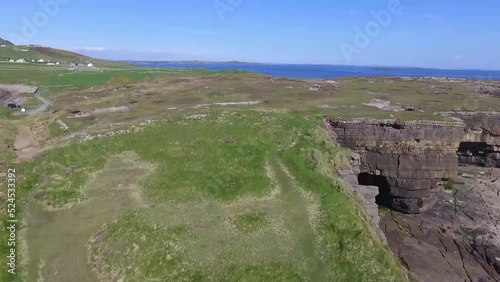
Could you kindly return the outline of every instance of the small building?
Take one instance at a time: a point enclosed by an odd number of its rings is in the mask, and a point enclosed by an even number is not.
[[[76,63],[72,63],[71,62],[70,67],[82,67],[86,66],[86,64],[82,62],[78,62]]]
[[[52,63],[47,63],[47,65],[48,65],[52,66],[56,64]]]
[[[45,61],[46,60],[40,59],[36,62],[40,63],[44,63]]]
[[[60,63],[58,62],[56,62],[55,65],[60,65]]]
[[[15,63],[26,63],[25,59],[19,59],[15,61],[17,62]]]
[[[4,44],[0,45],[1,48],[5,48],[6,46],[7,45],[2,45]]]
[[[92,68],[94,68],[93,64],[91,63],[90,62],[87,66],[87,67]]]
[[[11,63],[12,63],[16,62],[12,59],[9,59],[10,64]]]

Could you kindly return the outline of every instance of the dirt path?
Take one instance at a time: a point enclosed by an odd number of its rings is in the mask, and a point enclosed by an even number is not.
[[[36,156],[46,150],[37,146],[34,134],[33,134],[28,126],[24,125],[17,125],[18,129],[18,134],[14,142],[14,149],[19,159],[28,159],[28,160],[32,159]]]

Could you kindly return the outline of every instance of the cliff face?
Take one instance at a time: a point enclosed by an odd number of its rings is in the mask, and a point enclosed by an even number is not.
[[[482,142],[499,147],[500,145],[500,113],[494,112],[456,112],[454,113],[448,113],[448,115],[461,119],[465,123],[466,127],[465,136],[464,142]]]
[[[360,182],[368,182],[363,184],[376,184],[381,190],[381,195],[392,208],[407,213],[417,214],[431,207],[437,199],[441,181],[457,176],[458,160],[457,152],[464,135],[464,124],[460,122],[416,122],[382,121],[362,119],[354,119],[352,120],[330,120],[329,123],[338,143],[359,153],[361,157],[360,176]]]
[[[488,167],[495,167],[500,168],[500,113],[490,112],[460,112],[449,114],[449,115],[462,120],[466,126],[463,142],[458,152],[460,163],[468,165],[476,165]]]

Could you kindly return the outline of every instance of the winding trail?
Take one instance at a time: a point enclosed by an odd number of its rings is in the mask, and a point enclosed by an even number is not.
[[[32,159],[36,156],[43,152],[47,148],[42,148],[38,146],[35,137],[34,133],[31,131],[30,127],[25,124],[21,123],[16,123],[16,127],[18,128],[18,134],[14,142],[14,149],[19,159]],[[43,104],[35,108],[29,109],[26,110],[26,115],[32,116],[43,112],[48,109],[52,102],[42,96],[42,88],[38,87],[34,94],[34,96]],[[12,114],[15,116],[20,116],[22,111],[18,111]]]
[[[34,94],[35,98],[42,102],[42,105],[32,109],[27,109],[26,111],[26,115],[30,115],[30,116],[38,114],[48,109],[48,107],[52,105],[52,101],[51,101],[47,99],[42,96],[43,91],[41,87],[39,87]],[[21,115],[21,111],[19,111],[12,114],[15,116],[19,116]]]

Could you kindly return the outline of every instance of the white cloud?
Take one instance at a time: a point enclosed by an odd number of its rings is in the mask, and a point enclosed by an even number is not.
[[[99,52],[106,51],[106,49],[102,47],[78,47],[73,50],[80,51],[97,51]]]
[[[461,55],[457,55],[453,57],[453,59],[458,60],[459,60],[463,59],[463,56]]]

